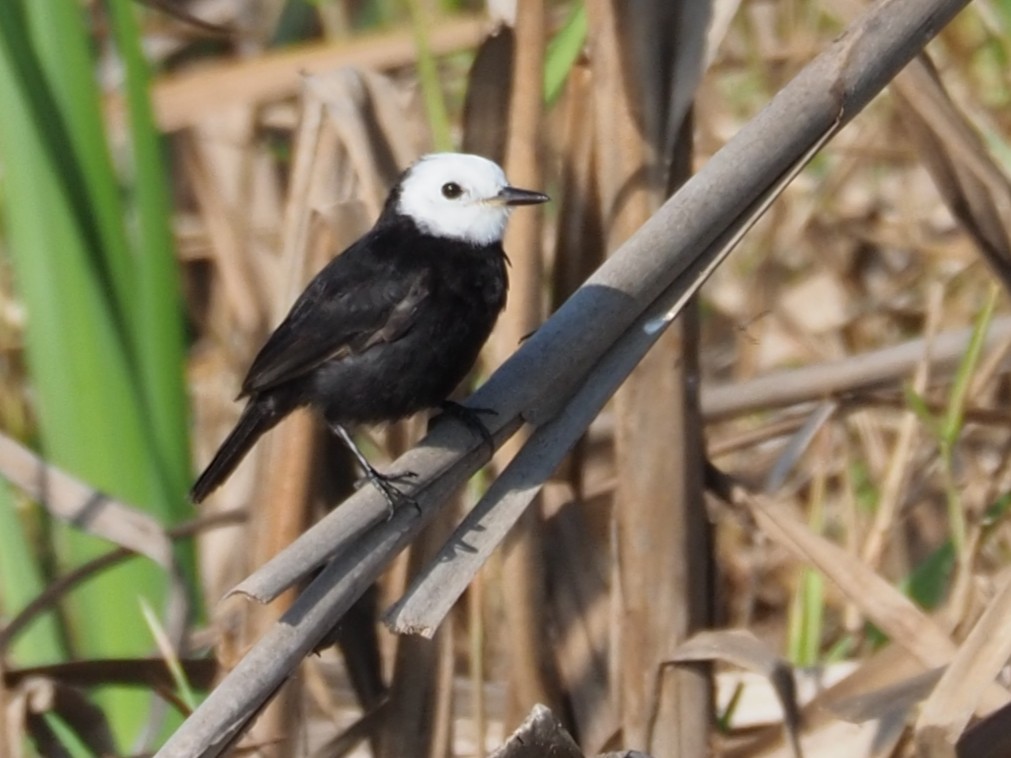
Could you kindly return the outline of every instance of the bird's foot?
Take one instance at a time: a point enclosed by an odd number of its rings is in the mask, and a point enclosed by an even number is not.
[[[412,471],[406,471],[392,476],[382,474],[372,466],[352,438],[344,426],[335,422],[330,422],[330,426],[333,431],[344,443],[355,458],[365,474],[364,478],[383,494],[388,506],[387,520],[391,519],[397,506],[405,502],[412,503],[418,512],[422,513],[420,507],[414,499],[398,489],[395,485],[416,477],[416,473]]]
[[[395,486],[418,477],[415,471],[407,471],[392,475],[384,475],[370,465],[365,470],[365,475],[363,479],[373,486],[384,496],[388,507],[387,520],[392,518],[398,506],[411,503],[420,515],[421,510],[416,500]]]
[[[488,448],[490,454],[494,454],[496,449],[494,439],[490,431],[481,418],[482,415],[498,415],[496,410],[489,408],[480,408],[465,406],[454,401],[446,400],[439,405],[443,413],[432,420],[436,422],[444,417],[449,417],[457,419],[471,431],[480,437]]]

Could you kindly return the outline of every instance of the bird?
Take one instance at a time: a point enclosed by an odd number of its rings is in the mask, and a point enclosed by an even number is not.
[[[228,478],[260,437],[299,407],[311,407],[351,451],[368,480],[384,495],[391,514],[405,496],[393,483],[412,473],[391,478],[376,470],[353,441],[350,431],[359,425],[395,421],[425,410],[442,408],[473,424],[477,416],[447,399],[471,369],[505,305],[508,287],[507,258],[502,241],[511,211],[517,206],[540,204],[551,199],[545,193],[511,187],[501,166],[481,156],[459,153],[434,153],[423,156],[402,173],[391,189],[374,227],[318,271],[252,360],[237,400],[247,400],[239,420],[190,490],[191,502],[199,503]]]

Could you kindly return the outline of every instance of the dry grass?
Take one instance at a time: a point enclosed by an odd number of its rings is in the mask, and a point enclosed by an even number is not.
[[[962,15],[929,50],[950,102],[926,68],[912,69],[837,136],[789,186],[700,293],[695,327],[679,323],[616,402],[608,406],[536,500],[504,554],[486,564],[433,640],[396,638],[377,619],[435,554],[454,523],[443,515],[350,611],[333,646],[308,659],[241,744],[265,755],[367,755],[475,755],[500,744],[538,701],[546,701],[586,754],[631,747],[657,755],[835,756],[980,755],[998,755],[1008,738],[1006,661],[1011,655],[1007,508],[1011,483],[1007,366],[1011,198],[1006,173],[1011,122],[1007,73],[991,59],[1008,54],[1008,29],[982,4]],[[177,41],[154,97],[172,159],[177,237],[193,334],[189,365],[195,457],[204,463],[238,414],[234,393],[257,345],[320,263],[368,227],[398,169],[433,145],[416,80],[411,30],[355,35],[346,47],[265,54],[255,40],[201,62],[202,76],[188,73],[193,30],[161,20]],[[673,176],[656,156],[688,156],[693,146],[665,132],[633,153],[614,149],[638,137],[658,91],[634,92],[615,59],[630,47],[604,19],[620,5],[590,1],[590,40],[600,54],[575,64],[559,102],[541,110],[540,86],[516,85],[506,135],[496,135],[470,110],[458,138],[499,150],[515,184],[546,187],[557,200],[546,219],[513,221],[513,299],[481,372],[486,375],[656,207]],[[209,512],[245,510],[246,521],[200,534],[202,586],[212,621],[192,631],[190,655],[211,649],[225,673],[292,602],[288,593],[267,607],[222,596],[348,494],[353,469],[307,415],[276,429],[208,505]],[[693,115],[695,167],[706,161],[856,14],[841,2],[714,3],[717,18],[732,16],[698,85]],[[452,113],[464,114],[463,91],[483,109],[502,108],[500,43],[467,80],[468,65],[485,26],[471,18],[438,19],[426,30]],[[524,18],[514,42],[521,64],[539,70],[546,28],[556,30],[569,4],[520,3]],[[411,422],[373,433],[375,459],[396,458],[423,426]],[[225,26],[243,26],[238,3],[194,3],[191,12]],[[30,696],[21,674],[7,678],[6,704],[17,734]],[[901,368],[880,372],[876,351],[921,339]],[[861,370],[835,385],[804,370],[822,365]],[[770,401],[755,380],[770,374],[785,391]],[[956,329],[964,331],[941,361],[931,351]],[[469,508],[487,483],[478,477],[460,498]],[[662,172],[630,194],[625,183],[654,169]],[[335,62],[368,68],[325,72]],[[701,437],[713,467],[702,470]],[[974,355],[965,329],[981,336]]]

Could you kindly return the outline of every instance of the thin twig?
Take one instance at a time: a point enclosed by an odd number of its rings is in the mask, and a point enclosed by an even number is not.
[[[40,614],[51,608],[64,595],[90,578],[139,554],[136,550],[119,547],[85,563],[48,584],[43,592],[34,598],[0,630],[0,654],[4,653],[15,639]],[[173,540],[185,538],[206,530],[241,523],[246,520],[247,515],[244,510],[230,510],[189,521],[167,530],[168,537]]]
[[[928,339],[918,338],[897,345],[803,368],[778,371],[748,381],[702,387],[702,405],[704,414],[710,422],[761,410],[819,400],[829,397],[869,389],[909,377],[928,350]],[[929,340],[929,357],[936,378],[938,369],[952,367],[964,352],[972,336],[972,328],[944,331]],[[993,319],[986,336],[985,349],[992,349],[1011,336],[1011,316],[1002,316]]]

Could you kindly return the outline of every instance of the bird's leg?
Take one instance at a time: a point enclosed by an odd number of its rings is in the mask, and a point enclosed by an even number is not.
[[[482,415],[498,415],[494,409],[486,408],[472,408],[450,400],[445,400],[440,405],[443,414],[436,418],[441,419],[443,415],[457,419],[473,432],[479,436],[487,446],[491,455],[495,453],[495,444],[492,434],[481,418]]]
[[[330,427],[339,437],[351,452],[364,472],[367,480],[380,491],[386,500],[388,507],[387,519],[392,518],[397,506],[406,501],[414,504],[417,509],[417,504],[414,500],[394,486],[395,481],[416,476],[415,472],[407,472],[393,477],[382,474],[371,465],[343,426],[336,423],[330,423]]]

